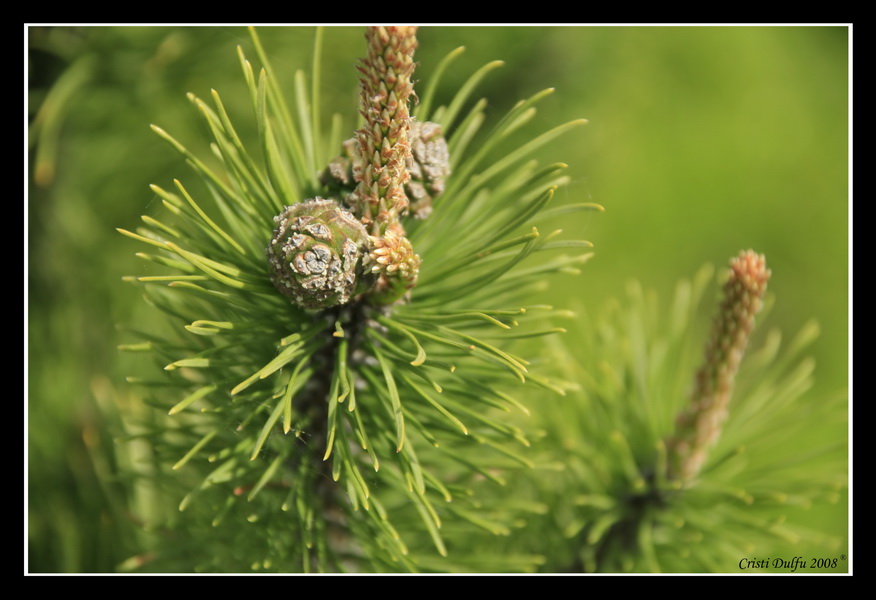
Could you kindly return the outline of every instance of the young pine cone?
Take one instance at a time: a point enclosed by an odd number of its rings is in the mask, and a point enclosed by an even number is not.
[[[354,178],[352,166],[355,149],[356,139],[351,137],[342,144],[341,154],[332,159],[329,164],[320,175],[320,180],[323,185],[328,196],[346,199],[355,189],[357,184]]]
[[[273,220],[278,224],[267,250],[271,279],[275,287],[302,308],[319,309],[345,304],[357,294],[367,289],[375,276],[362,274],[361,259],[368,243],[368,235],[363,225],[349,212],[343,209],[333,200],[317,197],[288,207]]]
[[[425,218],[430,214],[432,199],[444,191],[444,179],[450,172],[448,147],[439,124],[428,122],[423,123],[414,121],[409,134],[411,146],[412,160],[408,167],[410,180],[405,187],[410,203],[410,213],[417,218]]]
[[[444,178],[450,173],[447,143],[442,134],[441,126],[435,123],[413,121],[409,135],[412,159],[407,166],[410,177],[404,188],[410,202],[409,213],[416,218],[426,218],[431,211],[431,201],[444,190]],[[356,139],[352,138],[343,143],[342,153],[331,161],[320,177],[326,187],[329,195],[346,199],[356,188],[357,184],[353,172],[353,161]]]

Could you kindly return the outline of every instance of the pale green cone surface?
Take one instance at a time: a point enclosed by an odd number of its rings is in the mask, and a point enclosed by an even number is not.
[[[348,303],[356,293],[357,282],[361,283],[360,268],[361,258],[368,239],[364,226],[349,212],[339,207],[335,201],[318,198],[290,206],[273,220],[278,224],[267,250],[272,282],[277,289],[303,308],[320,309]]]

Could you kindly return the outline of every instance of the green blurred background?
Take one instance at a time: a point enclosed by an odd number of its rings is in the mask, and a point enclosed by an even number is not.
[[[848,386],[849,165],[849,30],[845,27],[425,27],[420,30],[417,76],[426,83],[441,57],[459,45],[468,49],[444,77],[445,98],[487,60],[502,59],[507,64],[487,77],[476,95],[490,98],[490,115],[499,117],[515,102],[549,86],[557,92],[542,102],[533,128],[540,131],[581,116],[590,122],[542,151],[543,160],[568,162],[573,183],[559,192],[557,202],[597,201],[606,213],[591,215],[575,236],[595,242],[596,255],[579,278],[565,280],[556,301],[595,311],[608,298],[622,295],[625,281],[634,278],[668,298],[678,278],[689,276],[705,262],[722,265],[741,248],[763,251],[774,274],[769,287],[777,300],[769,321],[790,336],[813,316],[823,329],[814,351],[818,364],[815,394],[841,393]],[[242,45],[251,60],[255,55],[246,29],[235,27],[31,27],[27,29],[30,181],[28,187],[28,567],[31,572],[108,572],[139,550],[137,520],[130,508],[150,500],[136,493],[136,483],[116,475],[116,461],[137,459],[116,447],[113,439],[129,427],[118,415],[138,409],[123,377],[142,367],[117,353],[119,324],[152,327],[137,290],[120,279],[144,268],[133,255],[138,248],[114,229],[136,227],[140,216],[158,210],[149,183],[167,188],[172,178],[193,179],[184,162],[148,129],[157,123],[199,154],[207,153],[206,131],[185,93],[206,97],[215,87],[244,136],[252,134],[251,117],[235,46]],[[328,28],[323,59],[324,114],[344,113],[351,133],[357,92],[353,59],[364,53],[361,28]],[[259,30],[266,49],[290,90],[295,69],[310,69],[314,29],[265,27]],[[845,505],[819,518],[838,536],[847,528]]]

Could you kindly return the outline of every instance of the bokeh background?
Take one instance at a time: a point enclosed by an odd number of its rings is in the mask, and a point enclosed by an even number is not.
[[[559,193],[557,202],[598,202],[607,211],[589,216],[574,236],[594,242],[596,254],[580,276],[555,289],[556,301],[594,312],[634,278],[668,298],[679,278],[691,276],[703,263],[722,264],[744,247],[765,253],[773,274],[769,291],[776,297],[769,324],[792,336],[810,317],[818,320],[822,334],[813,350],[817,363],[815,394],[845,393],[848,383],[849,317],[849,29],[845,27],[422,27],[417,76],[426,82],[442,56],[459,45],[467,48],[444,78],[445,98],[484,62],[500,58],[506,65],[487,76],[476,95],[490,98],[490,114],[498,118],[516,101],[550,86],[557,91],[541,103],[534,127],[543,131],[568,120],[585,117],[590,123],[555,141],[541,153],[545,161],[566,161],[573,182]],[[216,88],[244,137],[253,133],[246,91],[236,53],[238,44],[255,56],[245,27],[26,27],[29,177],[27,209],[27,558],[30,572],[109,572],[139,549],[135,503],[148,512],[149,502],[117,468],[119,460],[137,460],[128,445],[122,458],[115,439],[129,427],[118,415],[138,410],[124,377],[140,367],[117,352],[120,324],[154,327],[136,289],[121,279],[144,268],[133,255],[138,248],[114,229],[133,229],[156,205],[149,183],[168,188],[172,178],[193,178],[182,159],[148,129],[155,122],[199,154],[207,153],[205,126],[185,93],[206,97]],[[352,132],[357,90],[353,60],[364,52],[361,28],[339,27],[325,31],[322,114],[343,113]],[[267,52],[291,91],[294,71],[310,68],[314,29],[266,27],[259,30]],[[813,515],[817,526],[841,536],[848,526],[845,504]],[[812,432],[815,438],[845,438],[846,430]]]

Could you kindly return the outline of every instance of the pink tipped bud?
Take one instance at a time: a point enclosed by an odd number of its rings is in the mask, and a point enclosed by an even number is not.
[[[371,233],[380,237],[391,224],[396,224],[401,216],[398,212],[399,196],[405,194],[404,185],[409,179],[406,166],[412,161],[408,135],[411,125],[408,103],[413,90],[411,79],[414,68],[413,54],[416,47],[416,27],[369,27],[366,36],[368,43],[368,54],[361,66],[361,112],[367,121],[358,135],[353,161],[359,189],[350,197],[350,204],[358,218],[371,221]],[[375,197],[370,189],[375,181],[379,181],[379,190]],[[374,173],[369,177],[364,163],[370,163]]]
[[[724,297],[714,321],[712,333],[706,348],[704,362],[696,376],[695,386],[690,405],[677,419],[675,436],[667,443],[670,450],[670,476],[683,480],[690,480],[698,474],[706,458],[708,449],[717,441],[726,418],[733,387],[733,383],[755,322],[755,316],[761,309],[770,272],[766,267],[764,256],[750,250],[742,252],[730,262],[731,274],[724,286]]]

